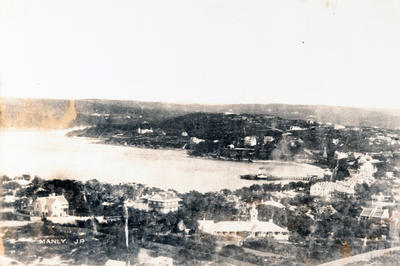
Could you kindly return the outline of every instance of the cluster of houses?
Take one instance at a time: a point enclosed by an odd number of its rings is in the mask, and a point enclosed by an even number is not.
[[[375,167],[372,163],[372,159],[368,156],[364,156],[359,159],[361,164],[357,172],[353,174],[345,180],[341,181],[329,182],[331,181],[320,182],[312,185],[310,189],[310,196],[317,196],[329,198],[333,192],[339,192],[349,194],[355,194],[355,189],[356,185],[364,183],[369,184],[373,183],[375,179],[374,179],[373,175],[376,171]]]
[[[181,200],[174,192],[170,191],[164,191],[162,192],[156,193],[149,196],[144,196],[137,200],[133,201],[129,201],[125,203],[126,205],[140,210],[147,211],[153,210],[161,213],[165,214],[179,210]]]
[[[399,239],[400,223],[400,212],[397,210],[384,205],[379,201],[377,202],[373,202],[372,206],[367,207],[363,207],[361,214],[360,212],[359,220],[376,228],[377,226],[381,228],[388,228],[389,237],[392,239],[397,240]]]
[[[400,141],[397,135],[391,134],[387,134],[389,135],[385,136],[382,134],[377,134],[379,135],[372,137],[370,137],[366,140],[368,140],[370,145],[378,145],[382,144],[391,145],[400,145]]]
[[[354,184],[349,183],[345,181],[341,181],[331,182],[326,181],[324,182],[320,182],[312,185],[310,189],[310,195],[312,196],[316,196],[328,198],[330,197],[332,193],[337,192],[339,192],[349,194],[353,194],[355,193],[355,189]]]
[[[170,191],[156,193],[150,196],[144,196],[138,200],[134,201],[127,201],[126,204],[127,206],[147,211],[153,210],[165,214],[171,212],[177,211],[180,206],[181,199],[177,197],[175,193]],[[38,197],[33,203],[33,210],[32,212],[33,216],[50,217],[64,217],[68,216],[69,204],[64,195],[58,195],[52,194],[46,197]]]

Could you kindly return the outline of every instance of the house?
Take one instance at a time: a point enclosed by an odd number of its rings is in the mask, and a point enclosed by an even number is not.
[[[337,130],[345,129],[346,127],[342,125],[338,124],[334,124],[334,129]]]
[[[266,144],[274,141],[275,140],[273,136],[264,136],[263,142],[265,143],[263,144]]]
[[[363,220],[368,220],[376,222],[382,222],[387,219],[389,218],[389,213],[388,209],[382,209],[378,207],[374,207],[376,208],[363,208],[363,209],[360,215],[360,219]]]
[[[310,195],[313,196],[328,197],[329,195],[335,191],[334,184],[333,182],[318,182],[320,183],[313,184],[310,188]]]
[[[144,134],[153,133],[153,130],[151,129],[144,129],[138,128],[137,131],[138,134]]]
[[[150,210],[148,205],[148,201],[147,198],[143,198],[143,197],[134,201],[130,201],[128,200],[124,202],[125,206],[132,207],[132,208],[144,211],[148,211]]]
[[[273,199],[266,201],[262,201],[261,205],[262,204],[266,206],[271,206],[282,209],[285,209],[285,206],[279,202],[275,201]]]
[[[148,198],[148,204],[149,208],[158,212],[166,214],[172,211],[177,211],[180,205],[179,203],[181,199],[177,197],[175,193],[170,191],[166,191],[168,192],[160,192]]]
[[[202,142],[206,142],[204,141],[206,140],[195,137],[191,137],[190,140],[190,144],[196,144],[196,145]]]
[[[40,197],[36,199],[33,203],[33,214],[37,216],[51,217],[55,217],[68,216],[68,212],[69,204],[68,202],[63,195],[57,196],[54,194],[49,195],[51,196],[45,197]]]
[[[386,202],[390,200],[390,196],[386,195],[385,195],[381,192],[378,194],[374,194],[370,197],[375,201],[378,202]]]
[[[349,194],[355,194],[355,186],[354,182],[350,182],[351,180],[347,181],[336,181],[334,187],[336,192],[339,192]]]
[[[232,238],[237,238],[242,239],[248,237],[254,238],[269,237],[273,238],[277,240],[282,240],[287,241],[289,237],[289,231],[273,223],[272,219],[267,222],[259,221],[257,217],[258,216],[258,212],[254,203],[250,211],[250,217],[251,217],[249,221],[227,221],[215,222],[212,220],[207,220],[203,219],[198,221],[200,231],[204,232],[204,233]]]
[[[24,187],[30,184],[32,182],[28,180],[30,180],[30,176],[26,175],[21,176],[23,177],[14,177],[13,181],[17,183],[21,186]]]
[[[250,146],[256,146],[257,142],[257,140],[256,136],[246,136],[244,139],[244,144]]]
[[[304,128],[302,128],[298,126],[291,126],[290,129],[292,131],[296,131],[307,130]]]
[[[321,182],[312,185],[310,189],[310,196],[330,197],[333,192],[337,192],[349,194],[354,194],[355,192],[355,186],[354,182],[350,182],[353,180],[346,180],[348,181],[344,181],[328,182],[329,181]]]

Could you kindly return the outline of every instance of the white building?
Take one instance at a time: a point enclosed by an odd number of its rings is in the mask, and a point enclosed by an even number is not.
[[[389,218],[389,213],[388,209],[382,209],[378,207],[374,207],[376,208],[363,208],[363,209],[360,215],[360,219],[366,219],[375,221],[379,222],[383,222],[385,220]]]
[[[244,144],[250,146],[256,146],[257,142],[257,140],[256,136],[246,136],[244,139]]]
[[[148,198],[148,204],[149,208],[157,211],[158,212],[166,214],[172,211],[177,211],[180,205],[180,203],[181,199],[177,197],[175,193],[168,191],[166,192],[160,192]]]
[[[137,131],[138,134],[144,134],[153,133],[153,130],[151,129],[144,129],[138,128]]]
[[[266,144],[274,141],[275,140],[273,136],[264,136],[263,142],[265,143],[263,144]]]
[[[132,208],[144,211],[149,211],[150,209],[149,207],[147,198],[141,198],[134,201],[130,201],[130,200],[125,201],[125,206],[132,207]]]
[[[339,130],[347,128],[344,126],[339,124],[335,124],[334,127],[335,130]]]
[[[337,181],[335,182],[320,182],[315,184],[311,186],[310,191],[310,195],[313,196],[328,197],[334,192],[339,192],[349,194],[354,194],[355,192],[355,187],[353,183],[352,182],[344,181]]]
[[[295,131],[305,130],[305,128],[302,128],[298,126],[292,126],[291,125],[290,130]]]
[[[334,187],[335,191],[350,194],[355,194],[355,184],[353,182],[341,181],[336,181]]]
[[[269,222],[259,221],[257,218],[258,212],[254,204],[250,212],[250,221],[227,221],[215,222],[212,220],[199,220],[199,229],[203,232],[209,234],[229,237],[233,238],[260,237],[269,237],[273,238],[277,240],[282,240],[287,241],[289,237],[289,231],[273,223],[272,218]]]
[[[49,217],[55,217],[68,216],[68,212],[69,204],[68,202],[63,195],[59,196],[53,194],[47,197],[40,197],[36,199],[33,203],[33,211],[34,215]]]
[[[262,201],[261,205],[262,204],[266,206],[271,206],[282,209],[285,209],[285,206],[279,202],[275,201],[273,199],[266,201]]]
[[[202,142],[206,142],[205,141],[204,139],[200,139],[196,137],[191,137],[190,140],[190,144],[198,144]]]
[[[310,195],[313,196],[327,197],[332,193],[335,191],[334,186],[334,182],[318,182],[320,183],[313,184],[310,189]]]

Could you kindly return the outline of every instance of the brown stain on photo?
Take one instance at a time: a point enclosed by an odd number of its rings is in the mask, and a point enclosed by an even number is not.
[[[351,249],[351,245],[348,243],[346,242],[341,245],[340,250],[341,258],[346,258],[350,256]]]
[[[1,104],[0,113],[1,111],[0,123],[0,127],[28,128],[43,129],[45,130],[50,129],[65,129],[78,117],[74,100],[69,100],[67,109],[57,108],[47,105],[39,100],[23,100],[23,104],[12,113],[11,110],[7,110],[5,104]]]
[[[0,235],[0,255],[4,255],[4,246],[2,237]]]
[[[4,115],[6,111],[5,108],[5,106],[1,98],[0,99],[0,128],[3,128],[4,126],[4,119],[5,119]]]
[[[330,1],[328,0],[326,0],[325,3],[326,8],[329,8],[330,6]]]
[[[1,96],[1,92],[2,86],[1,78],[0,80],[0,130],[3,126],[3,122],[4,108],[3,102]],[[4,229],[0,228],[0,254],[1,256],[4,255],[4,251],[3,236],[3,230]],[[2,213],[0,213],[0,219],[3,220]],[[2,184],[0,184],[0,190],[2,190]],[[0,206],[1,209],[3,207],[1,206]]]

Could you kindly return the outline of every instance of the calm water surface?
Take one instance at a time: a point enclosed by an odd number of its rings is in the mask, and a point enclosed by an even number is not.
[[[83,181],[94,179],[105,182],[114,183],[130,182],[141,183],[162,188],[172,188],[181,192],[196,190],[202,192],[219,190],[224,188],[235,189],[255,183],[263,183],[239,179],[239,175],[243,174],[256,173],[259,167],[267,167],[271,174],[279,176],[302,176],[323,171],[319,168],[312,165],[272,161],[262,163],[232,162],[189,157],[184,150],[159,150],[99,144],[96,140],[83,138],[70,138],[65,136],[67,131],[36,131],[2,130],[0,134],[0,174],[5,174],[11,177],[24,174],[36,175],[46,179],[55,178],[69,178]]]

